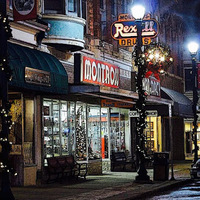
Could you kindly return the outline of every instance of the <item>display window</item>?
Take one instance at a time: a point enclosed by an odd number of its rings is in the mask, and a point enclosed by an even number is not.
[[[75,119],[76,123],[75,128],[76,126],[76,156],[77,160],[83,161],[81,160],[87,160],[87,143],[86,126],[86,104],[79,102],[77,102],[76,105],[76,114]]]
[[[91,159],[97,159],[101,158],[101,142],[100,138],[101,134],[101,123],[100,116],[101,118],[100,111],[100,106],[87,105],[88,115],[87,121],[88,127],[88,158]]]
[[[192,155],[192,151],[194,148],[194,142],[193,142],[194,140],[192,132],[193,134],[193,122],[185,122],[185,132],[186,136],[185,134],[186,144],[186,156],[189,157]],[[200,149],[200,123],[197,123],[197,144]],[[199,156],[199,152],[198,150],[198,154]]]
[[[102,108],[98,105],[87,104],[82,102],[73,102],[49,99],[44,99],[43,104],[44,144],[44,158],[50,157],[71,154],[75,156],[77,161],[82,161],[102,159],[109,159],[112,151],[127,151],[130,155],[131,149],[131,139],[129,122],[128,109],[116,108]]]
[[[146,146],[146,151],[148,155],[152,155],[153,153],[154,152],[161,151],[161,118],[159,117],[147,117],[146,126],[144,133],[146,141],[145,148]]]
[[[127,153],[128,154],[130,154],[131,149],[130,138],[130,130],[129,126],[128,109],[115,108],[111,108],[110,111],[110,134],[111,152],[114,151],[123,151]]]
[[[102,159],[108,159],[109,157],[109,133],[108,126],[109,128],[108,124],[109,120],[108,122],[108,108],[101,108],[101,142],[102,150],[101,148],[102,154]]]
[[[67,102],[65,101],[53,100],[44,99],[43,104],[43,113],[44,133],[44,154],[45,158],[49,157],[56,156],[64,155],[69,153],[69,152],[70,130],[68,125],[67,110]]]

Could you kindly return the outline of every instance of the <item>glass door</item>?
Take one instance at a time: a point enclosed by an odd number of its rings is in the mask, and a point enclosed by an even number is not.
[[[100,106],[97,106],[87,105],[88,114],[87,118],[88,130],[88,155],[89,159],[94,160],[92,159],[97,159],[101,158],[101,146],[100,131],[101,127],[100,120]]]

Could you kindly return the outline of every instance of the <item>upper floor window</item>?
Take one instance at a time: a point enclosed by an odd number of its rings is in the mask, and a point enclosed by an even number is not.
[[[114,16],[118,15],[117,14],[117,7],[116,0],[111,0],[111,14]]]
[[[44,13],[48,14],[52,13],[50,14],[63,14],[65,13],[64,8],[65,7],[64,4],[65,6],[64,2],[65,4],[64,0],[44,0]]]
[[[76,12],[76,0],[68,0],[68,11],[71,12]]]
[[[126,0],[122,0],[122,12],[123,14],[127,13],[127,1]]]
[[[101,9],[105,9],[105,7],[104,2],[105,4],[104,0],[100,0],[100,7]]]
[[[192,69],[191,65],[184,65],[185,69],[185,91],[192,91],[193,87],[193,84],[192,79],[193,81]]]
[[[60,14],[73,16],[82,17],[82,0],[44,0],[44,13],[47,14]]]

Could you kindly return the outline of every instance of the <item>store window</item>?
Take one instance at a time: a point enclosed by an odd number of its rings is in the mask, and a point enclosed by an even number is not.
[[[112,107],[110,114],[110,136],[111,148],[111,152],[114,151],[123,151],[128,153],[129,154],[131,149],[130,140],[129,120],[128,115],[128,111],[127,109],[113,108]]]
[[[108,123],[109,123],[108,118],[108,109],[106,108],[101,108],[101,137],[102,159],[108,159],[109,157],[109,133],[108,126],[109,128]]]
[[[9,141],[13,143],[13,145],[22,145],[22,103],[21,99],[14,99],[16,100],[12,100],[11,104],[10,113],[12,117],[12,122],[14,123],[10,132],[9,137]]]
[[[47,14],[57,14],[70,15],[80,17],[82,17],[82,10],[81,6],[82,4],[82,0],[44,0],[44,13]]]
[[[87,141],[86,124],[86,104],[85,104],[81,102],[77,102],[76,105],[75,123],[76,137],[76,156],[77,160],[83,161],[81,160],[87,160]]]
[[[161,117],[147,117],[147,125],[145,130],[144,133],[146,141],[145,148],[146,146],[146,151],[148,155],[152,155],[154,151],[155,152],[162,151],[161,146],[162,141],[161,134]]]
[[[65,101],[54,100],[44,99],[43,104],[43,113],[44,133],[44,152],[45,158],[50,157],[64,155],[69,154],[70,151],[69,146],[71,136],[70,129],[68,124],[67,109],[67,102]]]
[[[75,131],[76,130],[75,123],[76,119],[75,121],[75,103],[73,102],[68,102],[68,124],[69,140],[69,149],[68,147],[69,154],[75,155],[76,146],[75,148],[76,141],[75,134],[76,134]]]
[[[34,100],[32,99],[26,99],[24,100],[25,104],[25,114],[24,112],[25,118],[24,116],[25,122],[24,140],[23,148],[24,152],[24,160],[25,164],[30,164],[34,163],[34,159],[33,155],[34,155],[33,149],[34,145]]]
[[[95,106],[89,105],[87,106],[88,114],[87,120],[88,128],[88,158],[91,159],[97,159],[101,158],[101,137],[100,132],[101,128],[100,113],[100,106]]]

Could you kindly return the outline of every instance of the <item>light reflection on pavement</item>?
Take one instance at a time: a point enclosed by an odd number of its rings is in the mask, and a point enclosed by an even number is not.
[[[177,188],[177,189],[173,191],[163,192],[162,194],[155,196],[151,198],[146,198],[146,200],[175,200],[173,199],[187,200],[200,199],[200,181],[195,181],[197,182],[192,183],[180,188]]]

